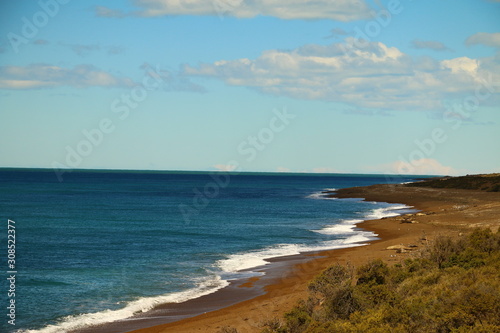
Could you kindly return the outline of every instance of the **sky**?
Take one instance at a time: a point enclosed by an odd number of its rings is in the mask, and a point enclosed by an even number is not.
[[[111,169],[339,173],[384,173],[453,175],[500,172],[500,1],[496,0],[356,0],[129,0],[101,1],[55,0],[23,1],[0,1],[0,167],[52,168],[60,174],[75,169]]]

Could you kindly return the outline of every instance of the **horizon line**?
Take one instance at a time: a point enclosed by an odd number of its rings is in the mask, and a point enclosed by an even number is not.
[[[252,174],[287,175],[307,175],[311,176],[318,175],[316,176],[327,175],[363,175],[386,176],[413,177],[415,176],[424,177],[444,177],[449,175],[412,174],[373,173],[359,173],[339,172],[323,173],[313,172],[271,171],[257,171],[213,170],[176,170],[172,169],[168,170],[148,169],[134,169],[90,168],[79,168],[77,169],[65,169],[67,173],[76,172],[113,172],[117,173],[122,172],[149,173],[207,173],[223,173],[236,175],[241,174]],[[25,171],[36,170],[46,172],[50,171],[55,172],[54,168],[44,167],[6,167],[0,166],[0,171]]]

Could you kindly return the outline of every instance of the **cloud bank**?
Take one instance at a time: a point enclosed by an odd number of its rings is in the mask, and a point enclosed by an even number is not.
[[[430,49],[436,51],[449,51],[450,49],[445,45],[441,42],[437,41],[425,41],[418,39],[416,39],[411,42],[413,48],[420,49]]]
[[[414,58],[402,52],[395,47],[390,47],[380,42],[371,42],[363,41],[363,48],[352,47],[358,42],[353,38],[347,38],[345,43],[336,43],[324,46],[315,44],[308,45],[292,50],[269,50],[264,52],[256,59],[243,58],[232,60],[222,60],[211,63],[203,63],[197,66],[184,65],[184,74],[192,76],[210,77],[222,80],[229,85],[250,87],[265,93],[301,99],[327,101],[345,103],[358,108],[370,108],[390,110],[435,110],[441,108],[441,100],[446,99],[461,98],[473,92],[477,86],[497,72],[500,67],[500,59],[493,58],[477,60],[466,57],[460,57],[439,61],[428,57]]]
[[[369,18],[371,9],[364,0],[282,0],[168,0],[134,0],[134,5],[140,9],[131,15],[151,17],[158,16],[195,15],[230,16],[241,18],[250,18],[258,16],[270,16],[282,19],[330,19],[345,22]],[[120,11],[101,6],[96,6],[95,11],[96,16],[120,18],[128,15]]]
[[[5,89],[14,89],[18,90],[27,89],[48,88],[62,86],[69,86],[81,88],[93,86],[106,87],[130,87],[134,86],[134,82],[130,78],[116,76],[90,65],[79,65],[72,68],[66,68],[45,64],[33,64],[25,67],[15,66],[0,66],[0,88]]]
[[[450,166],[446,166],[440,163],[438,160],[430,158],[424,158],[416,160],[412,160],[411,163],[404,161],[397,161],[387,164],[377,166],[367,167],[366,170],[372,172],[392,174],[413,175],[448,175],[455,176],[463,174],[465,172],[457,170]]]
[[[96,16],[100,17],[119,18],[123,18],[127,16],[123,11],[111,9],[103,6],[95,6],[94,9]]]
[[[467,38],[465,43],[470,46],[473,45],[479,44],[496,48],[500,48],[500,33],[491,33],[479,32]]]

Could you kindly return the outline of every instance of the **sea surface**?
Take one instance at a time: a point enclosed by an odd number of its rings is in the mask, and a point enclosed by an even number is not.
[[[374,238],[374,234],[354,227],[354,223],[364,220],[400,214],[408,208],[402,205],[369,202],[353,199],[329,199],[323,194],[323,190],[384,183],[412,182],[416,177],[389,177],[381,175],[237,174],[180,172],[76,171],[65,173],[61,182],[51,170],[28,170],[0,169],[0,248],[2,283],[0,287],[0,332],[60,332],[126,318],[138,312],[146,311],[159,303],[180,302],[213,292],[227,285],[231,279],[258,274],[250,269],[267,263],[265,259],[304,252],[361,245]],[[7,296],[11,284],[8,263],[7,240],[9,219],[15,222],[15,295]],[[8,323],[9,304],[15,299],[15,326]]]

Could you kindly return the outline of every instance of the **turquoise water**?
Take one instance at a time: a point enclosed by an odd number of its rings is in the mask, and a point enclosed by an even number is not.
[[[294,254],[304,251],[352,246],[372,239],[374,234],[354,228],[355,221],[389,215],[402,206],[349,200],[327,199],[321,194],[323,190],[390,182],[398,183],[412,181],[412,177],[391,177],[367,175],[303,175],[196,173],[108,172],[96,171],[67,173],[60,183],[53,172],[36,170],[25,171],[0,169],[0,201],[2,225],[1,248],[5,249],[0,262],[5,277],[0,306],[7,313],[9,285],[7,279],[7,219],[16,221],[16,326],[9,325],[5,314],[0,325],[0,331],[61,332],[94,323],[123,319],[138,311],[145,311],[159,302],[178,302],[212,292],[227,285],[229,280],[251,273],[238,271],[265,264],[265,258]]]

